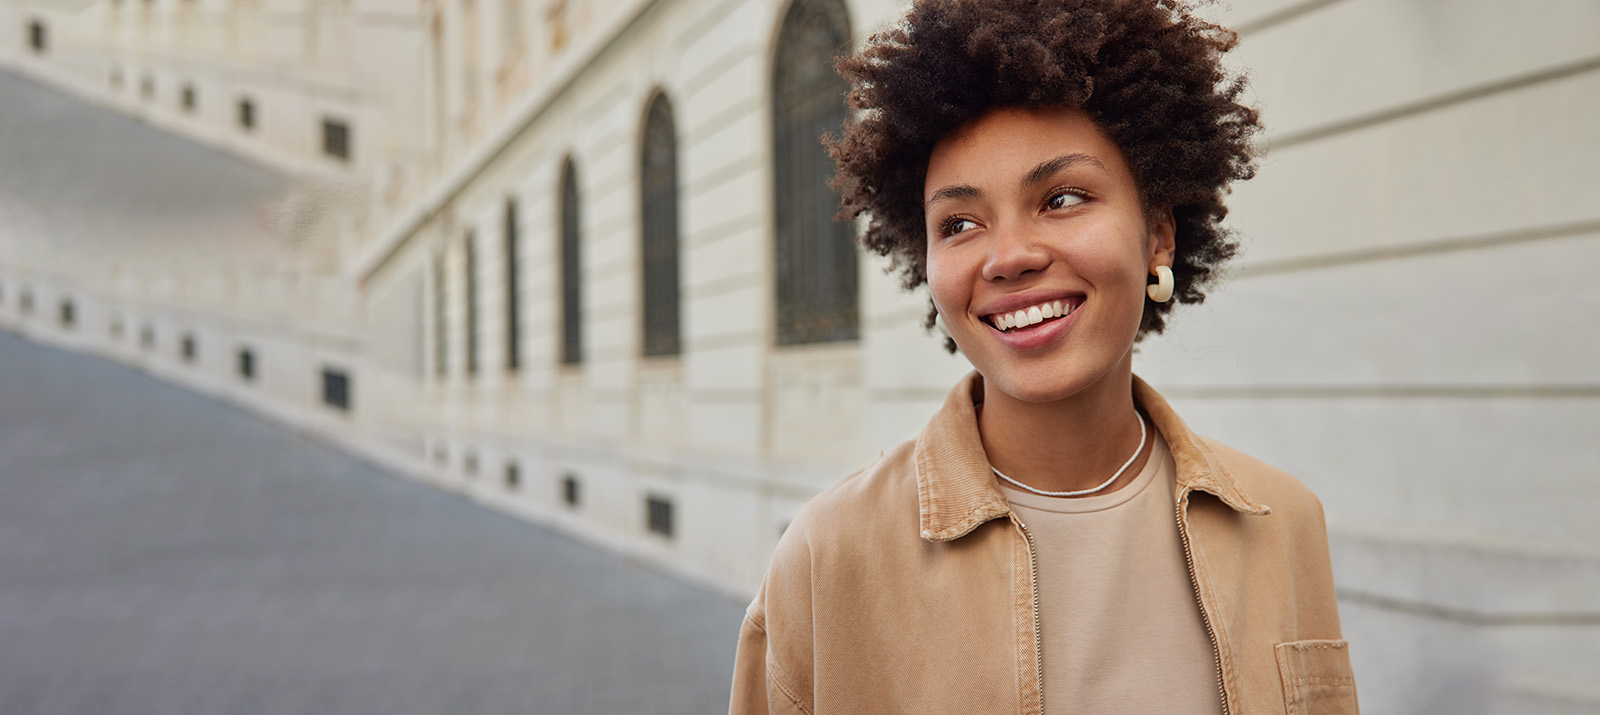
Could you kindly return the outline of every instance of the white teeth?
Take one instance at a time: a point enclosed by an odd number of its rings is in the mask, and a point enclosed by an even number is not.
[[[991,319],[995,326],[1003,331],[1007,331],[1030,326],[1051,318],[1065,317],[1072,312],[1072,307],[1069,302],[1058,300],[1033,306],[1013,312],[994,314]]]

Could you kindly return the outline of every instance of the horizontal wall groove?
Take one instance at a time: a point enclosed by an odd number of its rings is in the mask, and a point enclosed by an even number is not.
[[[1487,613],[1340,588],[1336,590],[1337,599],[1342,603],[1354,604],[1427,618],[1480,627],[1600,627],[1600,611],[1590,612],[1537,612]]]
[[[1267,15],[1259,19],[1241,24],[1233,28],[1241,38],[1257,34],[1315,12],[1342,1],[1343,0],[1306,0],[1306,1]]]
[[[1406,245],[1378,247],[1338,253],[1266,261],[1241,265],[1233,271],[1232,278],[1241,279],[1383,261],[1575,237],[1590,234],[1600,234],[1600,219],[1581,222],[1538,227],[1480,235],[1427,240]]]
[[[1573,62],[1401,105],[1380,111],[1314,128],[1291,133],[1277,138],[1267,137],[1266,144],[1269,153],[1401,120],[1509,92],[1537,86],[1600,70],[1600,56],[1594,56]]]
[[[1479,385],[1455,384],[1292,385],[1182,386],[1162,386],[1162,393],[1170,398],[1205,400],[1270,399],[1458,399],[1475,400],[1498,399],[1570,399],[1589,400],[1600,399],[1600,383],[1572,383],[1568,384],[1487,384]]]

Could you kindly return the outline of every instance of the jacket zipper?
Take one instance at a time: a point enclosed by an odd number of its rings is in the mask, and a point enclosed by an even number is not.
[[[1177,501],[1176,518],[1189,576],[1204,625],[1212,646],[1216,669],[1218,691],[1223,715],[1229,715],[1230,711],[1225,688],[1223,670],[1219,645],[1199,584],[1194,563],[1189,532],[1184,516],[1184,507],[1187,501],[1189,492],[1185,491]]]
[[[1023,533],[1028,546],[1031,575],[1032,601],[1034,625],[1037,685],[1039,696],[1039,714],[1044,715],[1045,710],[1043,649],[1042,638],[1042,621],[1039,590],[1039,580],[1036,547],[1031,532],[1022,521],[1012,514],[1011,519]]]

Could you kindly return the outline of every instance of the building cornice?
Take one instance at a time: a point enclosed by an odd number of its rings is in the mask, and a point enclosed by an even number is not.
[[[619,42],[653,6],[669,0],[629,0],[623,10],[605,20],[598,31],[589,34],[558,59],[547,81],[515,103],[477,145],[440,178],[422,197],[379,234],[376,240],[361,248],[348,271],[350,277],[361,283],[383,268],[415,234],[438,216],[509,147],[548,111],[595,61]]]

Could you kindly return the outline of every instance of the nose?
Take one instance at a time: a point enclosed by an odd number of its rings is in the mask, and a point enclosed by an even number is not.
[[[991,282],[1021,279],[1032,273],[1044,270],[1050,262],[1051,255],[1037,233],[1024,226],[1014,226],[1001,230],[990,230],[987,255],[982,270],[983,279]]]

